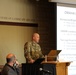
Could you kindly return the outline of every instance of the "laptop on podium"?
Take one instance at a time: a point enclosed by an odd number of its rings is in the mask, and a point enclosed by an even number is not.
[[[52,50],[48,53],[47,57],[47,61],[56,61],[56,60],[58,56],[61,51],[62,50]]]
[[[62,51],[60,50],[52,50],[48,53],[47,57],[47,61],[56,61],[58,54]],[[39,64],[46,59],[44,58],[40,58],[36,60],[33,64]]]

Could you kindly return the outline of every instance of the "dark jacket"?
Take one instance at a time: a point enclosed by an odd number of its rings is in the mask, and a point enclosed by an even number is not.
[[[1,73],[1,75],[19,75],[19,69],[17,68],[11,67],[10,65],[6,64],[5,65],[2,70]]]

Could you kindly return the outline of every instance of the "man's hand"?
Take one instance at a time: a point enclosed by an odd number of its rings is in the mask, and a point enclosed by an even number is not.
[[[16,63],[19,67],[19,62],[17,61],[16,62]]]
[[[29,63],[34,63],[35,61],[36,60],[30,59]]]
[[[18,68],[19,66],[19,62],[17,60],[14,64],[14,67]]]

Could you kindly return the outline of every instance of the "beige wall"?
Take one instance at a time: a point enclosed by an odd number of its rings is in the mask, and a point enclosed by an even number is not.
[[[35,14],[36,16],[35,12],[35,8],[33,3],[31,2],[29,1],[31,0],[0,0],[0,21],[4,21],[17,22],[31,23],[36,23],[35,18],[36,20]]]
[[[35,27],[31,27],[17,26],[12,26],[4,25],[0,25],[0,65],[3,65],[5,62],[6,61],[5,58],[8,53],[13,53],[17,56],[19,63],[24,63],[25,62],[24,53],[24,44],[26,41],[30,41],[31,39],[31,35],[32,37],[33,32],[37,31],[37,28]]]
[[[17,55],[15,56],[17,56],[20,63],[21,63],[25,62],[24,53],[24,49],[23,51],[24,44],[26,41],[30,41],[31,39],[32,33],[38,30],[37,29],[36,27],[32,27],[16,26],[12,26],[8,25],[10,26],[4,25],[0,25],[0,65],[5,63],[5,56],[9,53],[13,53]],[[32,3],[28,0],[0,0],[0,21],[10,22],[14,22],[27,23],[36,23],[36,19],[35,21],[36,17],[35,8],[33,4],[34,3]]]

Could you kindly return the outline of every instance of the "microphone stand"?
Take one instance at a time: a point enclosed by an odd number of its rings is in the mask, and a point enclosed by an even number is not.
[[[51,73],[45,73],[45,71],[43,75],[51,75]]]
[[[42,71],[43,73],[43,75],[51,75],[53,73],[50,73]]]

